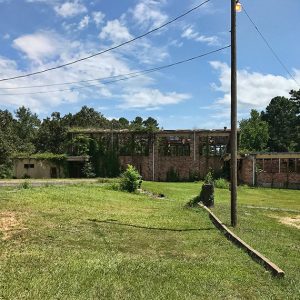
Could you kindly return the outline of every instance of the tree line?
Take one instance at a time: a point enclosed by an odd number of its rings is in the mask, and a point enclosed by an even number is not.
[[[33,113],[29,108],[22,106],[16,110],[14,114],[6,110],[0,110],[0,178],[11,177],[12,161],[12,156],[16,153],[29,153],[27,154],[50,152],[48,153],[62,154],[66,152],[68,145],[67,134],[70,128],[88,128],[111,129],[117,130],[124,129],[135,131],[143,131],[152,132],[159,129],[159,124],[154,118],[150,117],[146,119],[137,116],[134,120],[130,121],[123,117],[116,119],[109,120],[101,113],[92,108],[83,105],[80,111],[74,114],[70,113],[63,116],[58,112],[53,112],[50,117],[40,120],[37,114]]]
[[[70,113],[63,116],[58,112],[53,112],[50,117],[40,120],[37,114],[33,113],[29,108],[22,106],[16,110],[14,114],[6,110],[0,110],[0,178],[11,176],[13,154],[18,153],[46,153],[62,154],[67,152],[68,144],[69,143],[67,135],[70,128],[85,128],[116,129],[114,130],[126,129],[134,131],[140,131],[151,132],[159,130],[159,124],[154,118],[150,117],[145,120],[138,116],[134,120],[130,121],[122,117],[118,119],[108,120],[104,115],[92,108],[83,105],[80,111],[74,114]],[[300,91],[291,90],[289,98],[279,96],[272,99],[264,111],[260,112],[256,110],[252,110],[249,118],[240,121],[240,143],[239,148],[241,152],[287,152],[300,151]]]
[[[264,111],[260,112],[256,110],[251,110],[250,118],[241,120],[240,123],[240,150],[244,152],[300,152],[300,91],[291,90],[289,98],[280,96],[273,98]]]

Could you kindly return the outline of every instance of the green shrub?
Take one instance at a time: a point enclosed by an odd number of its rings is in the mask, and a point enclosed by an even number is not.
[[[120,184],[119,184],[115,182],[111,183],[110,183],[105,187],[109,190],[118,191],[120,190]]]
[[[223,189],[229,189],[229,183],[226,179],[222,178],[220,178],[214,181],[214,185],[216,188]]]
[[[3,164],[1,165],[0,166],[0,179],[3,179],[12,178],[12,166],[9,164]]]
[[[85,178],[93,178],[97,175],[94,173],[94,169],[91,162],[87,161],[84,165],[82,171]]]
[[[212,184],[214,183],[213,176],[213,175],[212,171],[209,171],[204,178],[204,183],[207,184]]]
[[[141,176],[134,166],[130,165],[128,165],[126,170],[121,175],[120,185],[120,189],[126,191],[131,192],[135,192],[137,189],[139,185],[140,179],[141,181]]]
[[[29,189],[31,187],[30,183],[26,180],[24,182],[20,184],[20,188],[25,189]]]

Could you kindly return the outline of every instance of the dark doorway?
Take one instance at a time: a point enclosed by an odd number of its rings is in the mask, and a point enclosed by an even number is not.
[[[84,162],[74,162],[72,161],[68,163],[69,167],[69,177],[72,178],[83,178],[84,176],[82,171],[84,166]]]
[[[57,168],[55,167],[51,167],[50,172],[50,177],[53,178],[57,178],[58,177],[57,174]]]

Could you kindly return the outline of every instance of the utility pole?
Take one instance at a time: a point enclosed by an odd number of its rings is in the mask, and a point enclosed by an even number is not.
[[[237,4],[240,3],[236,0],[231,0],[231,133],[230,137],[231,151],[231,161],[230,159],[231,167],[231,224],[234,228],[237,224],[237,62],[236,58],[237,54],[236,47],[236,12]]]

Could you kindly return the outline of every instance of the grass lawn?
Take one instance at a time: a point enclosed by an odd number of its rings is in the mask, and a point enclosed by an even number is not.
[[[160,183],[144,182],[143,188],[165,194],[167,199],[153,199],[143,195],[131,194],[110,190],[105,185],[89,184],[59,187],[55,186],[39,187],[28,189],[0,188],[0,225],[2,229],[0,236],[0,299],[219,299],[299,299],[300,291],[300,229],[279,223],[279,218],[300,215],[300,191],[293,191],[241,188],[239,192],[239,226],[234,231],[286,271],[286,277],[282,279],[275,279],[241,250],[232,245],[212,224],[206,213],[200,209],[186,209],[183,204],[198,194],[200,185],[195,183]],[[224,222],[228,222],[229,210],[228,206],[229,192],[224,190],[217,190],[215,212]],[[266,207],[275,208],[269,211]]]

